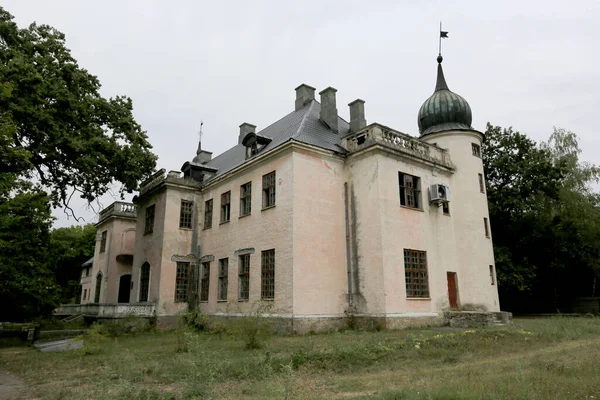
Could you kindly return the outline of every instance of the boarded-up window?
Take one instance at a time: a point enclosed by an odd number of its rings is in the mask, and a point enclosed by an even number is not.
[[[221,197],[221,223],[227,222],[230,220],[231,202],[231,192],[229,191],[227,192],[222,194]]]
[[[251,211],[251,182],[241,185],[240,192],[240,216],[250,215]]]
[[[207,229],[212,227],[213,204],[213,199],[212,199],[205,201],[204,220],[204,229]]]
[[[429,297],[428,276],[426,252],[417,250],[408,249],[404,249],[404,263],[405,273],[406,295],[408,297]]]
[[[238,281],[239,291],[239,300],[249,300],[249,289],[250,267],[250,254],[246,254],[239,257],[239,269],[238,273],[239,277]]]
[[[200,301],[208,301],[209,297],[210,277],[210,262],[205,262],[201,264],[201,278],[200,297]]]
[[[400,205],[412,208],[421,209],[421,193],[420,178],[399,172],[399,181]]]
[[[268,250],[266,251],[262,251],[262,263],[261,286],[261,299],[274,299],[275,277],[275,250]]]
[[[149,290],[150,270],[150,264],[146,262],[141,266],[140,273],[140,286],[139,301],[144,302],[148,301]]]
[[[107,231],[103,231],[101,235],[100,252],[100,253],[105,252],[106,248],[107,235]]]
[[[227,300],[228,282],[228,258],[224,258],[219,260],[218,283],[218,300]]]
[[[180,213],[180,218],[179,227],[184,228],[191,229],[192,227],[193,205],[193,201],[181,200]]]
[[[188,262],[177,262],[176,279],[175,302],[183,302],[187,301],[188,293],[188,284],[190,265]]]
[[[275,206],[276,200],[276,172],[274,171],[270,173],[263,176],[263,208],[267,208],[270,207]]]
[[[155,205],[151,205],[151,206],[146,207],[145,214],[145,223],[144,234],[149,234],[153,232],[154,221],[155,211]]]

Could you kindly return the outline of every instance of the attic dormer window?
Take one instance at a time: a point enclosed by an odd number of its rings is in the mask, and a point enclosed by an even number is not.
[[[242,142],[246,149],[246,159],[253,157],[257,154],[265,147],[270,143],[271,139],[263,136],[260,136],[254,133],[248,133],[244,138]]]

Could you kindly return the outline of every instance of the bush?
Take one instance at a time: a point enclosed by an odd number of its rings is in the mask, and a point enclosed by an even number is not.
[[[129,315],[123,318],[113,320],[102,324],[103,329],[105,330],[105,334],[112,337],[117,337],[122,335],[131,334],[135,335],[136,334],[149,331],[153,329],[153,325],[145,318],[134,315]]]
[[[210,328],[210,322],[208,317],[204,314],[202,312],[198,306],[196,308],[187,312],[183,314],[182,318],[184,325],[193,330],[198,332],[203,331],[208,331]]]
[[[236,317],[232,322],[232,334],[236,337],[240,338],[244,341],[246,350],[257,349],[261,348],[264,341],[272,334],[272,319],[267,316],[271,313],[273,307],[272,303],[256,302],[248,313],[243,313],[241,317]]]

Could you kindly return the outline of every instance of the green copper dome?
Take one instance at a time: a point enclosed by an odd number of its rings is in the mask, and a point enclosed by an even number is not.
[[[433,133],[451,130],[471,130],[472,115],[470,107],[465,99],[449,90],[445,80],[441,64],[443,58],[439,55],[437,59],[438,63],[437,81],[434,93],[424,102],[419,111],[418,118],[419,131],[421,136]]]

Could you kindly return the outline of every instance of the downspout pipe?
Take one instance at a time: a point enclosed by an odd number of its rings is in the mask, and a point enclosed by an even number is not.
[[[353,289],[352,274],[351,251],[350,229],[349,212],[349,205],[348,184],[346,181],[344,185],[345,217],[346,248],[347,266],[348,299],[349,307],[352,308],[353,306]]]

